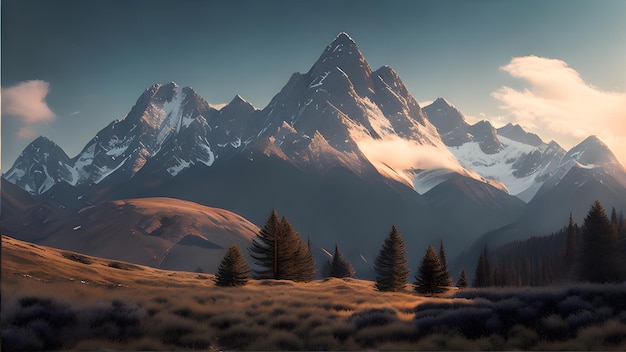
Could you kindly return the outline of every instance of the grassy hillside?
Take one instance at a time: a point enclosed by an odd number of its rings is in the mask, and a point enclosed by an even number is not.
[[[373,282],[350,279],[319,280],[308,283],[266,280],[253,280],[246,286],[239,288],[215,287],[212,275],[166,271],[34,245],[2,236],[2,347],[7,350],[73,349],[78,350],[113,349],[121,350],[224,349],[274,350],[385,349],[463,350],[476,349],[626,349],[626,288],[618,286],[533,290],[451,291],[444,297],[424,297],[415,295],[408,284],[406,292],[384,293],[375,291]]]
[[[216,271],[220,259],[231,245],[235,244],[242,248],[249,247],[252,238],[259,232],[258,227],[244,218],[227,210],[203,206],[196,203],[170,198],[144,198],[111,201],[88,207],[39,222],[31,220],[13,221],[12,227],[6,229],[8,234],[16,238],[57,248],[61,248],[95,256],[131,262],[163,269],[194,271],[199,268],[206,272]]]

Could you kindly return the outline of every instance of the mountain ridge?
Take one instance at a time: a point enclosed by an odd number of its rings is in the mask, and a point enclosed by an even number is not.
[[[567,157],[591,166],[586,157],[605,161],[575,177],[565,177],[576,170],[562,163],[567,152],[554,142],[540,143],[518,126],[496,129],[487,120],[469,125],[461,113],[442,97],[422,109],[395,71],[387,65],[373,71],[354,41],[345,33],[340,33],[326,48],[306,73],[295,72],[265,108],[257,109],[238,95],[217,111],[190,87],[180,87],[176,83],[156,84],[145,90],[125,117],[114,121],[95,135],[77,156],[70,158],[49,140],[41,139],[26,149],[6,174],[7,180],[25,189],[39,201],[70,211],[115,201],[147,197],[171,197],[229,210],[261,225],[270,208],[289,209],[289,218],[299,230],[330,248],[335,241],[343,249],[359,243],[347,256],[358,262],[354,267],[371,276],[371,264],[360,259],[374,257],[379,243],[375,237],[362,238],[386,232],[393,223],[407,233],[407,247],[419,248],[437,238],[451,242],[449,252],[453,255],[482,235],[516,221],[532,221],[530,206],[547,211],[556,206],[567,207],[571,201],[565,192],[586,179],[596,187],[585,189],[585,197],[600,191],[605,195],[626,193],[626,173],[621,165],[612,163],[611,152],[590,138],[588,147]],[[37,144],[49,145],[54,154],[46,157]],[[606,173],[616,182],[600,183]],[[534,202],[537,194],[551,195]]]

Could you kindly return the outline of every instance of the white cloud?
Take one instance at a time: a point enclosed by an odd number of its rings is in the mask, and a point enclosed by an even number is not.
[[[571,147],[590,135],[596,135],[605,142],[622,162],[626,162],[626,92],[616,92],[604,91],[584,81],[577,71],[561,60],[532,56],[514,57],[508,64],[499,68],[514,77],[526,81],[530,86],[522,90],[517,90],[503,85],[491,94],[503,104],[499,107],[507,113],[501,118],[505,122],[518,123],[527,130],[535,133],[547,140],[553,139],[566,148]]]
[[[413,177],[410,170],[426,170],[442,168],[457,171],[461,171],[461,167],[455,157],[443,145],[439,148],[429,145],[423,145],[415,141],[410,140],[406,140],[396,136],[387,136],[385,139],[361,138],[357,140],[357,144],[360,150],[378,171],[408,185],[413,187]]]
[[[377,139],[361,140],[357,142],[360,150],[364,153],[371,162],[377,162],[384,163],[397,170],[420,169],[446,168],[455,170],[459,168],[459,164],[451,153],[445,148],[438,149],[437,147],[428,145],[422,145],[414,141],[402,139],[394,136],[383,139]]]
[[[1,87],[2,101],[1,114],[21,118],[23,122],[30,125],[39,122],[45,122],[53,120],[55,116],[54,112],[49,108],[45,100],[49,90],[49,83],[41,80],[25,81],[7,88]]]

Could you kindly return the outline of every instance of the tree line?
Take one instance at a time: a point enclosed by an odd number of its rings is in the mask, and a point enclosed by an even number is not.
[[[510,243],[491,251],[485,247],[477,262],[473,283],[473,287],[500,286],[540,286],[570,282],[592,282],[596,283],[619,282],[626,280],[626,223],[622,211],[618,214],[613,206],[610,217],[599,201],[595,201],[591,206],[581,226],[574,222],[571,213],[567,225],[557,232],[545,237],[533,237],[527,240]]]
[[[477,260],[472,287],[503,286],[538,286],[558,283],[582,281],[601,283],[608,282],[618,282],[626,280],[626,222],[622,212],[618,214],[613,207],[610,217],[597,200],[590,208],[582,226],[575,223],[570,213],[569,224],[550,236],[532,238],[507,244],[490,252],[486,246]],[[315,261],[312,254],[310,241],[304,241],[285,217],[280,218],[274,209],[264,226],[253,240],[248,252],[254,260],[255,268],[251,270],[239,248],[231,247],[223,258],[216,275],[217,285],[230,286],[244,285],[251,277],[258,279],[281,279],[306,282],[314,279],[316,275]],[[409,276],[408,260],[403,239],[396,227],[392,226],[391,230],[383,242],[374,263],[374,270],[376,274],[375,285],[379,291],[399,291],[405,289]],[[430,245],[420,262],[413,284],[415,291],[421,294],[434,294],[445,292],[453,283],[449,270],[444,246],[441,241],[438,252]],[[356,273],[336,244],[334,254],[323,266],[321,277],[352,278]],[[468,286],[467,274],[462,270],[456,283],[456,287],[463,288]]]
[[[252,242],[248,252],[254,260],[255,267],[251,270],[242,253],[235,245],[229,248],[219,265],[215,280],[218,286],[236,286],[245,285],[250,278],[263,279],[279,279],[305,282],[313,280],[316,274],[315,263],[311,250],[310,241],[305,242],[285,217],[280,218],[274,209],[262,228]],[[376,273],[376,288],[381,291],[400,291],[405,289],[409,275],[408,260],[405,245],[401,235],[394,225],[382,245],[374,263],[374,269]],[[452,279],[449,273],[445,249],[441,241],[438,253],[432,246],[428,247],[415,276],[414,287],[415,291],[422,294],[434,294],[444,292],[452,285]],[[350,278],[356,275],[352,265],[343,255],[336,244],[335,251],[331,258],[323,265],[322,277]],[[467,286],[466,274],[462,272],[457,284],[461,287]]]

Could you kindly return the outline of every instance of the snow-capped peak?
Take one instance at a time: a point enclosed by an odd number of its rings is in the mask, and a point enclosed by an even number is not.
[[[616,165],[621,166],[615,156],[605,143],[600,140],[597,136],[593,135],[587,138],[567,152],[563,158],[561,164],[565,164],[572,160],[579,164],[586,165],[600,165],[609,166]]]
[[[331,46],[334,44],[345,44],[356,45],[356,43],[347,32],[341,31],[336,37],[331,44]]]

